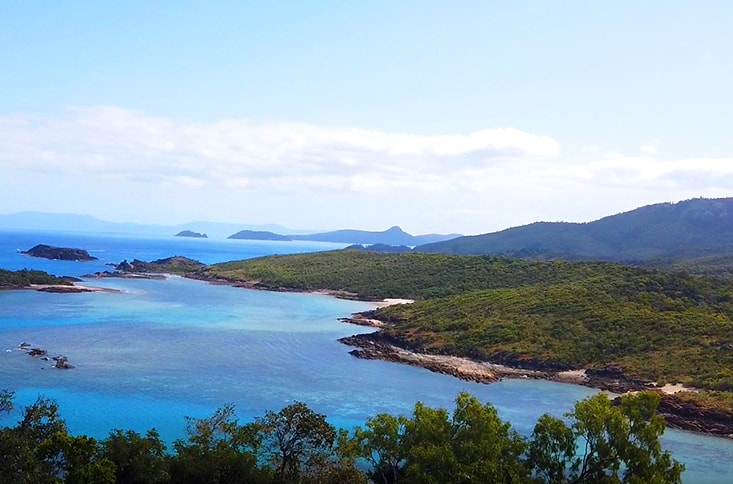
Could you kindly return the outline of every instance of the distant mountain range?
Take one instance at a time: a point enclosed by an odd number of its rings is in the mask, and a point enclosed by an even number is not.
[[[676,203],[663,203],[647,206],[587,223],[561,223],[540,222],[481,235],[459,237],[451,240],[419,246],[415,251],[454,254],[484,254],[541,259],[559,259],[576,260],[589,259],[625,262],[643,262],[664,260],[675,261],[733,253],[733,198],[709,199],[699,198]]]
[[[98,219],[89,215],[37,212],[21,212],[12,214],[0,215],[0,229],[29,230],[41,230],[125,234],[167,236],[173,236],[183,231],[206,233],[209,237],[223,239],[236,231],[244,228],[254,230],[287,233],[306,233],[274,224],[264,225],[237,224],[199,221],[176,225],[163,225],[111,222]]]
[[[442,235],[432,234],[413,236],[396,226],[381,232],[375,232],[356,230],[341,230],[330,232],[309,233],[272,224],[263,225],[234,224],[200,221],[177,225],[162,225],[110,222],[87,215],[37,212],[22,212],[13,214],[0,215],[0,229],[65,231],[80,232],[166,236],[183,236],[190,237],[205,234],[212,238],[228,238],[233,239],[290,241],[297,240],[341,243],[401,245],[413,246],[447,240],[461,235],[459,234]]]
[[[374,244],[381,244],[393,246],[415,246],[448,240],[460,236],[460,234],[450,234],[446,235],[436,234],[428,234],[415,236],[405,232],[399,226],[394,226],[384,231],[341,230],[329,232],[309,234],[297,234],[285,235],[264,231],[242,230],[228,237],[232,239],[271,240],[291,241],[296,240],[373,245]]]

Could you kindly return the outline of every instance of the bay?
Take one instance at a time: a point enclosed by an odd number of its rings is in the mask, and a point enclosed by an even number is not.
[[[233,403],[242,422],[298,400],[327,415],[332,424],[349,429],[380,412],[408,414],[416,401],[449,408],[458,393],[465,390],[496,406],[501,416],[527,435],[542,412],[560,416],[571,409],[574,402],[596,392],[587,387],[532,380],[506,380],[490,385],[470,383],[405,365],[356,359],[348,354],[349,348],[337,342],[337,338],[366,330],[338,322],[338,318],[373,307],[370,303],[346,301],[320,295],[255,291],[172,277],[162,280],[92,279],[85,284],[117,289],[116,293],[53,294],[28,291],[0,291],[0,387],[15,390],[18,406],[30,404],[40,395],[56,399],[72,432],[104,438],[113,427],[143,431],[155,426],[168,443],[185,436],[184,416],[205,417],[224,404]],[[81,275],[110,268],[106,264],[137,258],[147,260],[181,254],[208,263],[267,255],[334,249],[342,246],[334,244],[172,238],[121,237],[117,235],[0,231],[0,267],[8,269],[34,268],[60,275]],[[733,473],[733,441],[668,430],[663,444],[688,466],[685,482],[726,482]],[[101,260],[92,262],[46,261],[17,253],[38,243],[83,248]],[[16,347],[24,341],[46,348],[52,354],[65,354],[76,369],[65,371],[49,369],[49,363],[28,356]],[[12,425],[19,417],[19,410],[0,419],[1,425]]]

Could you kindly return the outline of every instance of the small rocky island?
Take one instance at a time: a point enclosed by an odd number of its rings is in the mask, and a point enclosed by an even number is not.
[[[189,230],[184,230],[174,235],[177,237],[183,237],[202,238],[208,238],[206,233],[200,233]]]
[[[108,271],[93,273],[83,276],[89,278],[106,278],[110,277],[131,278],[154,279],[161,279],[165,277],[163,274],[179,274],[190,273],[207,267],[205,264],[196,260],[181,256],[175,256],[148,262],[136,259],[129,262],[125,260],[116,265],[110,263],[114,268],[114,272]]]
[[[39,347],[35,347],[26,342],[24,342],[17,346],[22,351],[26,352],[29,356],[40,359],[44,361],[49,361],[48,352],[47,350]],[[50,368],[63,369],[71,369],[76,368],[68,360],[67,356],[59,355],[49,359],[54,361],[54,363],[50,365]]]
[[[76,248],[56,247],[43,244],[39,244],[28,250],[21,253],[27,255],[34,257],[56,260],[77,261],[89,261],[98,260],[96,257],[90,256],[86,250]]]

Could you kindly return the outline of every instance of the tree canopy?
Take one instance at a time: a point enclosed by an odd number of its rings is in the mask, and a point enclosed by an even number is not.
[[[660,398],[651,392],[625,396],[615,403],[602,393],[581,401],[563,418],[547,415],[540,417],[531,436],[522,436],[501,419],[493,406],[463,392],[456,397],[454,409],[434,408],[417,401],[411,416],[378,414],[350,432],[330,426],[324,415],[315,412],[302,402],[295,402],[276,412],[270,411],[248,423],[240,424],[231,405],[221,407],[209,417],[201,419],[187,418],[187,439],[176,441],[170,454],[154,428],[144,435],[114,428],[101,442],[84,435],[70,435],[54,401],[42,398],[26,408],[17,426],[0,429],[0,481],[24,483],[265,483],[376,483],[381,484],[506,482],[511,483],[679,483],[684,467],[662,449],[659,439],[665,428],[664,420],[655,412]]]

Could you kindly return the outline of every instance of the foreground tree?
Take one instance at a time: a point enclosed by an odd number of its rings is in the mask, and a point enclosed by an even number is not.
[[[326,420],[325,415],[315,413],[304,403],[296,402],[277,412],[267,411],[265,416],[256,420],[256,424],[262,446],[262,455],[274,467],[276,479],[283,482],[296,482],[302,476],[314,475],[325,467],[332,456],[336,430]]]
[[[456,407],[451,417],[445,409],[433,409],[417,403],[412,419],[407,422],[405,440],[407,447],[406,481],[424,483],[518,482],[525,482],[530,474],[520,458],[525,448],[525,442],[516,431],[512,430],[510,424],[502,421],[491,404],[482,405],[476,398],[466,393],[461,393],[456,400]]]
[[[124,431],[116,429],[111,431],[108,437],[101,442],[101,452],[103,457],[114,463],[116,470],[116,483],[121,484],[155,484],[169,482],[166,447],[155,429],[148,430],[144,436],[131,430]]]
[[[14,392],[3,388],[0,392],[0,412],[4,412],[9,413],[14,408],[13,403]]]
[[[373,481],[382,484],[392,484],[398,482],[403,474],[407,456],[407,451],[405,439],[408,419],[402,415],[397,417],[384,413],[367,420],[364,428],[357,427],[354,432],[354,441],[356,442],[358,455],[366,459],[372,466],[370,476]]]
[[[209,418],[187,420],[188,439],[174,442],[174,454],[169,456],[155,429],[142,436],[136,432],[115,430],[100,444],[86,436],[70,436],[54,401],[41,398],[24,409],[23,417],[16,427],[0,429],[0,482],[25,483],[127,483],[131,484],[178,483],[283,483],[356,484],[371,481],[381,484],[502,482],[507,483],[679,483],[684,467],[662,449],[659,439],[666,425],[656,411],[660,397],[652,392],[623,396],[617,405],[602,393],[577,403],[565,420],[545,415],[538,420],[530,439],[522,439],[508,422],[501,421],[494,406],[480,403],[476,398],[464,392],[457,397],[454,412],[417,403],[411,417],[380,414],[368,420],[364,428],[356,428],[352,436],[345,430],[336,431],[324,418],[299,401],[276,412],[270,411],[250,424],[239,425],[232,406],[221,407]],[[368,474],[361,472],[355,462],[371,464]]]
[[[260,470],[257,465],[257,458],[252,450],[257,448],[258,444],[252,425],[239,426],[232,406],[228,405],[217,410],[211,417],[202,419],[187,418],[187,432],[189,436],[187,441],[179,440],[174,443],[175,454],[170,461],[170,477],[172,482],[211,484],[238,482],[258,483],[259,482],[270,482],[268,469]]]
[[[604,483],[679,483],[685,466],[672,459],[669,451],[663,451],[659,440],[666,426],[664,419],[656,412],[660,399],[658,394],[649,391],[621,397],[619,405],[614,405],[606,394],[599,394],[576,403],[574,411],[566,415],[570,420],[570,426],[560,419],[545,415],[538,421],[530,441],[527,462],[541,482]]]

